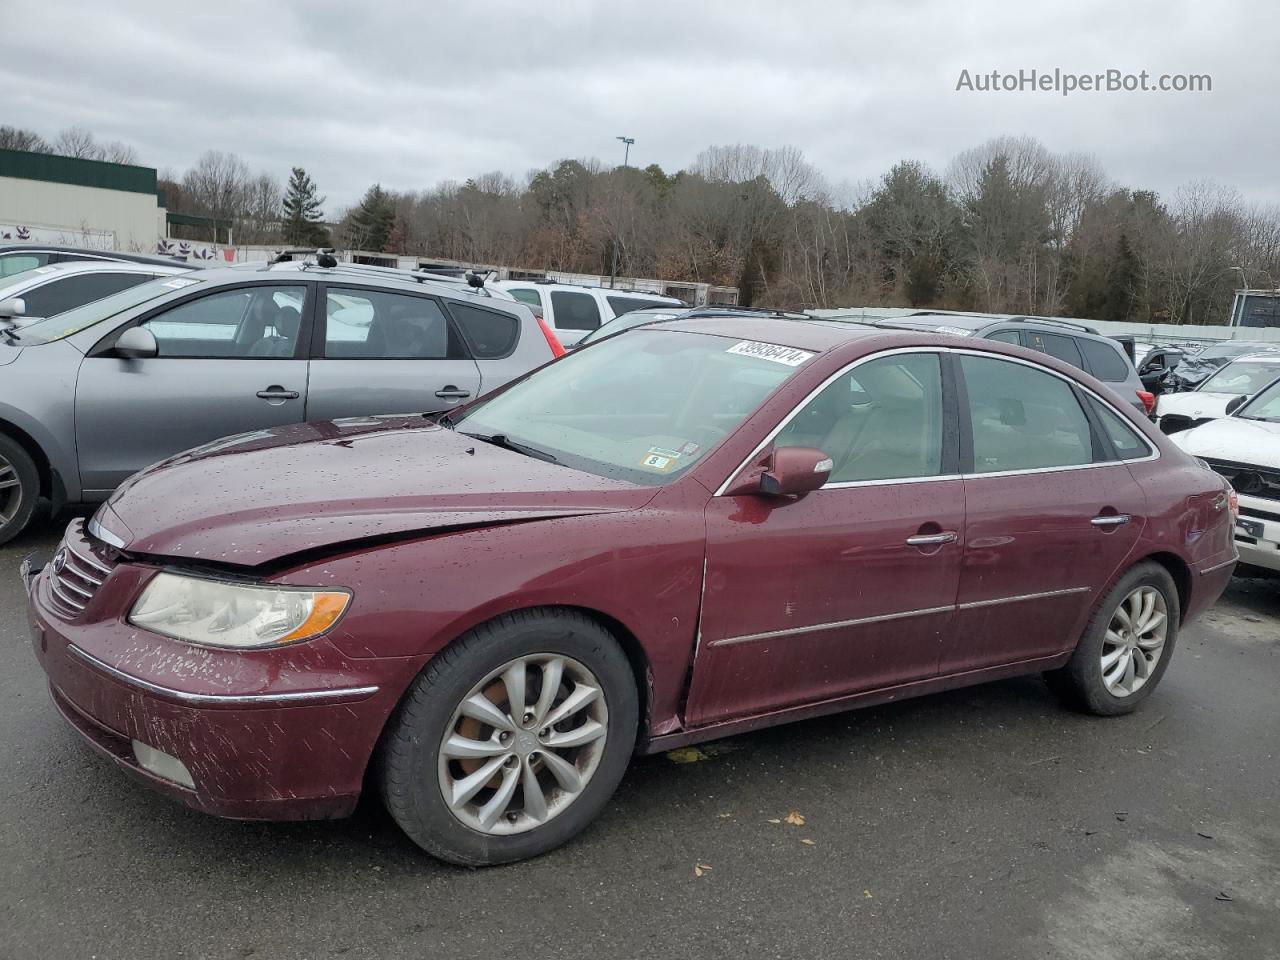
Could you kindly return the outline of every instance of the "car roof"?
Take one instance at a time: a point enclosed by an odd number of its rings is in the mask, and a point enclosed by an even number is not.
[[[325,267],[303,261],[285,261],[278,263],[263,261],[255,264],[256,270],[245,263],[201,271],[199,280],[212,283],[227,282],[282,282],[291,275],[303,275],[309,279],[338,277],[349,283],[358,283],[409,292],[427,292],[440,296],[456,298],[466,297],[489,306],[500,305],[507,309],[524,307],[518,301],[488,296],[464,283],[418,275],[408,271],[395,271],[391,268],[376,268],[364,269],[365,265],[339,265],[335,267]]]
[[[177,265],[182,266],[185,262],[174,257],[126,252],[85,247],[34,242],[19,243],[0,245],[0,254],[19,252],[36,253],[44,252],[82,255],[105,261],[142,263],[157,265]]]
[[[1228,365],[1245,362],[1259,362],[1265,364],[1280,364],[1280,352],[1258,352],[1243,355],[1239,357],[1232,359]]]
[[[681,305],[688,309],[688,304],[678,298],[656,292],[631,290],[554,281],[514,279],[495,281],[492,285],[504,289],[514,286],[524,288],[577,291],[599,291],[608,296],[612,296],[669,302],[673,305]]]
[[[72,261],[50,264],[12,275],[16,278],[33,279],[38,276],[48,279],[71,274],[88,273],[132,273],[153,274],[160,270],[164,275],[190,272],[190,268],[184,264],[171,262],[167,264],[155,263],[142,263],[130,261],[92,260]]]
[[[892,332],[872,326],[836,321],[811,320],[807,321],[766,317],[729,317],[676,318],[651,325],[654,329],[670,329],[775,344],[815,352],[822,352],[863,337],[873,336],[892,336]]]
[[[990,327],[1006,324],[1041,329],[1051,332],[1066,332],[1072,335],[1102,336],[1096,329],[1079,322],[1027,315],[995,316],[984,314],[950,313],[922,311],[905,316],[885,318],[875,321],[877,326],[893,328],[947,332],[945,328],[962,329],[975,332]]]

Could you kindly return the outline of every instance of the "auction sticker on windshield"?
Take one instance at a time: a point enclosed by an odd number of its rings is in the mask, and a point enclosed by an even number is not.
[[[725,352],[732,354],[754,357],[794,367],[800,365],[813,357],[814,353],[768,343],[752,341],[740,341]]]

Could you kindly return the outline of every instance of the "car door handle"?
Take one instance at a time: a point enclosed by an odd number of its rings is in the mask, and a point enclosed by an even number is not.
[[[1130,522],[1132,516],[1125,514],[1115,514],[1111,515],[1100,515],[1091,519],[1091,524],[1098,527],[1108,527],[1126,524]]]
[[[435,396],[442,399],[463,399],[471,396],[470,391],[463,390],[453,385],[449,385],[435,392]]]
[[[274,385],[256,393],[256,397],[266,400],[287,400],[298,399],[300,396],[300,392],[287,390],[282,387]]]
[[[950,531],[945,531],[937,534],[924,534],[914,535],[906,539],[905,544],[912,546],[926,546],[939,545],[953,542],[957,540],[958,536],[956,532]]]

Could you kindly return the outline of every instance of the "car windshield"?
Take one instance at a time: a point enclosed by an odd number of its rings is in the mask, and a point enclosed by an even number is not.
[[[678,310],[667,313],[636,312],[625,314],[608,322],[585,336],[578,343],[579,347],[612,337],[634,327],[670,319],[678,315]]]
[[[460,432],[557,461],[575,469],[646,485],[662,485],[680,476],[738,426],[774,390],[814,355],[806,351],[713,335],[667,330],[639,329],[629,337],[609,339],[590,349],[569,354],[464,414],[454,426]]]
[[[1204,382],[1200,388],[1201,392],[1240,395],[1251,394],[1280,375],[1280,362],[1266,362],[1242,360],[1228,364]]]
[[[1280,380],[1276,380],[1238,411],[1236,415],[1247,419],[1262,420],[1272,422],[1280,422]]]
[[[201,282],[187,275],[158,278],[45,319],[40,319],[18,327],[16,332],[22,344],[45,344],[64,338],[131,308]]]

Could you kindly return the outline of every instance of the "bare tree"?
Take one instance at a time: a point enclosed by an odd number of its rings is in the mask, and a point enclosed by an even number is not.
[[[54,142],[54,152],[64,156],[80,159],[98,160],[101,149],[91,132],[83,128],[77,127],[71,127],[60,132]]]
[[[51,153],[52,149],[46,140],[40,135],[34,131],[8,126],[0,126],[0,149],[4,149],[40,153]]]

